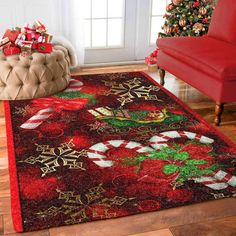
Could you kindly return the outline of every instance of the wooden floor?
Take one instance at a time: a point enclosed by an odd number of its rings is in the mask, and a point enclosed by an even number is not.
[[[10,202],[9,179],[6,140],[5,122],[2,102],[0,102],[0,235],[5,235],[12,236],[16,235],[29,236],[122,236],[201,236],[236,236],[236,198],[219,200],[197,204],[151,213],[142,214],[138,215],[103,221],[99,221],[77,225],[57,228],[52,228],[48,230],[39,231],[28,233],[16,234],[12,226],[10,207]],[[188,85],[169,74],[167,74],[165,87],[186,103],[209,122],[213,124],[214,114],[214,102]],[[218,129],[236,143],[236,104],[229,104],[225,108],[222,125]],[[144,65],[137,66],[123,66],[115,67],[82,69],[79,73],[82,74],[97,73],[116,72],[146,70]],[[152,76],[158,79],[157,73],[151,73]]]

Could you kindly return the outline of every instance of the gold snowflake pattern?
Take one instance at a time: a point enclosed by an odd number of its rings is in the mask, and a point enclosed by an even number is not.
[[[57,171],[57,168],[61,166],[61,165],[69,168],[70,169],[79,169],[84,171],[85,169],[83,162],[77,160],[82,156],[87,154],[85,150],[79,151],[74,150],[71,148],[75,145],[71,142],[67,142],[69,143],[64,143],[59,146],[60,147],[53,148],[48,145],[40,145],[36,144],[37,146],[36,151],[41,153],[39,155],[35,156],[31,156],[21,162],[24,162],[33,165],[37,163],[39,163],[43,165],[44,166],[40,168],[42,172],[42,177],[50,173]]]
[[[140,78],[135,78],[126,81],[122,83],[119,83],[115,81],[104,81],[105,85],[111,87],[109,91],[104,94],[107,96],[112,95],[116,95],[120,98],[116,99],[121,102],[121,106],[125,105],[127,103],[134,102],[132,101],[136,98],[142,98],[146,100],[150,100],[161,101],[163,100],[158,99],[157,95],[153,95],[149,93],[153,91],[158,91],[161,89],[153,85],[147,86],[143,86],[141,80],[140,82]]]
[[[104,194],[106,191],[100,183],[99,185],[89,189],[88,191],[82,194],[77,194],[73,191],[65,191],[57,190],[58,194],[58,200],[61,200],[61,206],[52,206],[45,210],[36,213],[37,217],[42,218],[46,220],[46,218],[51,217],[57,216],[61,214],[66,215],[68,219],[65,220],[65,224],[71,224],[80,223],[90,219],[90,217],[99,219],[107,218],[111,218],[117,215],[113,212],[109,212],[109,209],[114,206],[121,206],[128,201],[134,200],[134,198],[126,198],[117,196],[110,198],[104,197]],[[92,215],[88,215],[89,212],[92,212]]]
[[[29,105],[24,106],[26,107],[18,107],[14,108],[17,110],[13,113],[20,115],[22,115],[24,117],[28,115],[29,114],[31,114],[35,112],[35,108],[34,108]]]

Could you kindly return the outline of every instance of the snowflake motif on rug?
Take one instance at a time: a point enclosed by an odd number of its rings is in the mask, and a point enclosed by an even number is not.
[[[35,108],[33,108],[29,105],[24,106],[26,107],[17,107],[15,108],[16,110],[14,113],[18,115],[22,115],[24,117],[35,112]]]
[[[68,219],[64,223],[68,225],[73,224],[84,222],[90,218],[103,219],[116,217],[116,213],[109,211],[112,207],[116,206],[117,207],[121,206],[128,201],[134,200],[134,198],[126,198],[117,196],[110,198],[104,197],[104,194],[106,191],[100,183],[99,185],[89,189],[86,193],[81,194],[77,194],[73,191],[65,191],[57,190],[58,194],[58,200],[62,200],[61,206],[52,206],[45,210],[35,213],[40,218],[46,219],[47,217],[54,216],[61,214],[68,216]],[[91,214],[88,213],[91,212]]]
[[[81,156],[86,155],[86,151],[84,150],[78,152],[78,151],[71,149],[75,145],[71,142],[67,142],[69,143],[64,143],[59,146],[60,147],[53,148],[48,145],[40,145],[36,144],[37,146],[36,151],[41,153],[37,156],[31,156],[28,158],[22,161],[23,162],[34,165],[36,163],[41,163],[44,167],[40,168],[42,172],[42,177],[43,177],[48,174],[54,172],[56,172],[58,167],[63,166],[67,167],[70,169],[79,169],[84,171],[85,169],[83,162],[78,161],[78,160]]]
[[[122,83],[119,83],[115,81],[104,81],[105,85],[107,86],[111,86],[110,90],[104,94],[107,96],[112,95],[116,95],[120,98],[116,99],[121,102],[121,106],[125,105],[127,103],[133,102],[134,99],[138,98],[142,98],[146,100],[150,100],[161,101],[163,100],[158,99],[157,95],[151,95],[150,92],[154,91],[158,91],[161,89],[153,85],[147,86],[142,85],[142,83],[139,78],[135,78],[126,81]]]

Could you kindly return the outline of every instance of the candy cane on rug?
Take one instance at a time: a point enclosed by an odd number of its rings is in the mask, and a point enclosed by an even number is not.
[[[196,183],[200,183],[214,190],[221,190],[226,188],[229,186],[235,187],[236,185],[236,176],[231,175],[226,172],[221,170],[216,170],[218,171],[214,171],[214,172],[211,176],[207,176],[199,178],[195,178],[194,180]]]
[[[195,140],[200,142],[203,143],[213,143],[214,141],[213,139],[206,137],[202,135],[186,131],[165,131],[167,132],[163,132],[152,137],[151,138],[149,141],[150,145],[155,149],[157,150],[163,147],[167,147],[168,146],[167,142],[172,139],[179,138],[187,138],[191,140]]]
[[[83,85],[83,82],[79,81],[81,80],[71,79],[69,85],[63,92],[76,92],[80,91]]]
[[[109,141],[101,142],[94,145],[89,148],[87,152],[88,157],[96,164],[101,167],[109,167],[113,166],[113,162],[112,160],[108,160],[106,154],[107,151],[112,148],[116,148],[121,147],[131,149],[136,151],[139,153],[146,153],[152,151],[153,151],[153,149],[149,147],[143,145],[137,142],[122,140],[111,140]]]
[[[54,111],[53,107],[48,107],[48,108],[40,110],[33,116],[29,119],[23,124],[20,127],[24,129],[34,129],[38,127],[40,125],[52,115]],[[63,91],[64,92],[75,92],[80,91],[83,85],[83,84],[81,81],[73,79],[71,79],[68,88]]]
[[[36,128],[46,120],[52,115],[54,110],[52,109],[54,108],[48,107],[50,108],[43,109],[39,111],[33,116],[29,119],[23,124],[20,127],[24,129],[34,129]]]

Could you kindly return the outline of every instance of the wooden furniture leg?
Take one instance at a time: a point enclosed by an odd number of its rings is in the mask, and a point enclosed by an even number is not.
[[[164,77],[165,79],[165,70],[160,68],[159,68],[160,82],[160,83],[163,87],[165,83]]]
[[[214,121],[216,126],[219,126],[221,122],[221,116],[223,112],[224,108],[224,104],[222,103],[216,103],[215,110],[215,121]]]

